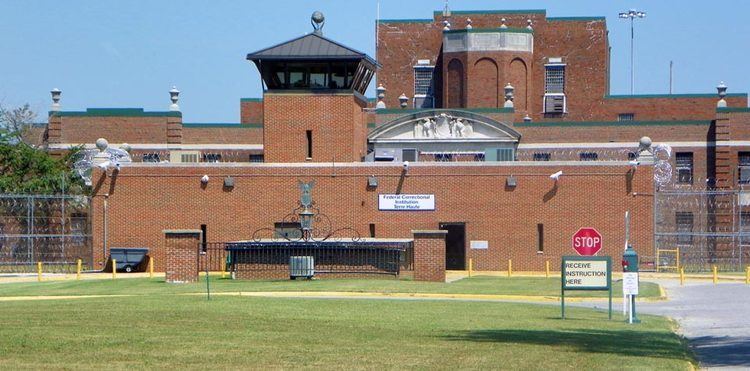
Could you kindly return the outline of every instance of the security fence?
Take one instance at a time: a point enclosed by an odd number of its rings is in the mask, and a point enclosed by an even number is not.
[[[43,263],[45,272],[73,272],[76,268],[77,260],[81,259],[84,267],[91,267],[92,256],[90,221],[90,199],[85,196],[61,195],[28,195],[0,194],[0,272],[22,273],[35,271],[38,262]]]
[[[672,187],[672,189],[660,189],[655,193],[654,208],[654,247],[657,258],[655,262],[659,270],[668,270],[679,265],[687,271],[710,271],[715,264],[721,271],[743,271],[746,264],[750,264],[750,191],[739,189],[697,189]]]

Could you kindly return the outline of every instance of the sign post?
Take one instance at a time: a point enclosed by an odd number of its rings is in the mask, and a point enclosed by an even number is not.
[[[635,298],[639,293],[639,276],[638,272],[624,272],[623,277],[622,286],[624,295],[626,295],[628,299],[629,309],[628,323],[640,322],[637,318],[634,318],[634,310]]]
[[[609,291],[609,319],[612,319],[612,296],[611,257],[569,256],[563,256],[561,266],[561,309],[562,319],[565,319],[565,290]]]

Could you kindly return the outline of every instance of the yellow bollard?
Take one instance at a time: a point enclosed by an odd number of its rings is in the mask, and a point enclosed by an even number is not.
[[[112,259],[112,278],[113,280],[116,279],[116,268],[117,264],[116,263],[116,259]]]
[[[512,261],[510,258],[508,261],[508,277],[511,277],[512,275]]]
[[[546,278],[549,278],[550,274],[550,262],[548,259],[546,262]]]
[[[82,267],[82,261],[81,259],[77,259],[77,265],[76,276],[76,280],[80,280]]]
[[[221,268],[221,279],[224,279],[225,277],[226,270],[225,263],[224,265],[222,261]]]
[[[42,280],[42,262],[39,261],[37,264],[38,282],[41,282]]]
[[[153,257],[149,257],[149,278],[153,278],[154,268],[154,259]]]
[[[471,277],[472,277],[473,273],[473,259],[471,258],[469,259],[469,263],[468,276]]]
[[[680,268],[679,271],[680,285],[683,286],[684,284],[685,277],[684,274],[684,268]]]
[[[747,266],[746,269],[746,277],[745,282],[746,284],[750,284],[750,266]]]
[[[717,274],[718,274],[717,270],[717,266],[715,265],[711,268],[713,268],[713,283],[716,284],[717,284],[718,279]]]

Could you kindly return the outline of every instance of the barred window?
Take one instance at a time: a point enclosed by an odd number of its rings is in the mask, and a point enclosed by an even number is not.
[[[635,117],[635,114],[633,113],[621,113],[619,114],[618,115],[618,121],[634,121]]]
[[[545,93],[564,93],[565,71],[565,65],[545,65]]]
[[[414,95],[417,96],[421,95],[424,96],[432,96],[433,74],[434,66],[419,66],[414,68]]]
[[[500,161],[514,161],[514,150],[511,148],[502,148],[497,150],[497,160]]]
[[[579,155],[579,160],[582,161],[594,161],[598,160],[598,154],[595,152],[581,152]]]
[[[249,157],[249,162],[257,163],[261,163],[264,162],[264,155],[262,154],[250,154]]]
[[[437,153],[439,154],[434,154],[434,157],[435,161],[442,162],[449,162],[453,160],[453,156],[452,154],[444,153]]]
[[[677,182],[681,184],[693,184],[693,152],[677,152],[676,154]]]
[[[744,211],[743,210],[740,214],[740,228],[739,228],[741,232],[750,232],[750,212]],[[743,237],[743,244],[746,244],[745,240]]]
[[[750,183],[750,152],[738,152],[738,167],[739,183],[746,184]]]
[[[551,159],[551,154],[549,153],[540,153],[536,152],[538,153],[533,153],[533,161],[550,161]]]
[[[676,226],[676,230],[678,233],[682,233],[677,236],[677,245],[692,245],[693,240],[692,236],[694,221],[693,212],[676,212],[675,215]]]

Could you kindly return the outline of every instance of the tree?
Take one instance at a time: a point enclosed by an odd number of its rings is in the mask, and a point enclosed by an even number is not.
[[[31,110],[29,104],[22,105],[24,106],[9,109],[0,105],[0,137],[7,138],[8,141],[13,142],[21,142],[30,129],[37,116],[36,113]]]
[[[73,148],[60,158],[53,157],[44,150],[33,147],[22,140],[24,131],[28,130],[36,115],[27,105],[13,109],[3,109],[0,113],[0,193],[24,193],[45,194],[66,193],[79,194],[83,193],[84,187],[82,180],[72,169],[72,159],[80,148]]]

